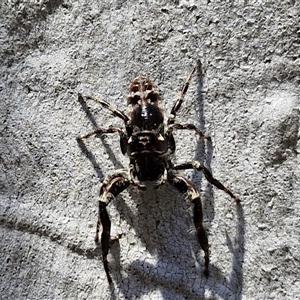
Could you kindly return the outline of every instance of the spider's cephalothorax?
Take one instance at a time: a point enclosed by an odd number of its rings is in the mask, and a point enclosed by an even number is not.
[[[163,113],[160,107],[160,97],[151,81],[147,77],[139,76],[132,82],[129,88],[129,94],[127,102],[129,112],[130,116],[131,124],[136,131],[151,130],[156,130],[163,125]]]
[[[199,161],[193,160],[175,165],[171,162],[171,155],[175,150],[175,142],[172,131],[177,130],[193,130],[202,138],[209,139],[209,137],[203,134],[195,125],[175,123],[176,114],[182,105],[192,76],[196,70],[196,66],[187,79],[182,89],[180,97],[175,103],[165,125],[163,112],[160,106],[160,97],[153,84],[148,78],[140,76],[133,80],[129,88],[129,94],[127,103],[129,116],[107,102],[94,97],[78,95],[82,98],[95,100],[111,111],[113,115],[123,120],[124,128],[117,127],[101,128],[78,138],[78,142],[95,134],[119,133],[121,150],[123,154],[127,154],[130,160],[128,169],[115,170],[111,175],[106,176],[100,191],[99,212],[95,239],[98,243],[100,223],[102,224],[101,245],[104,268],[109,282],[112,282],[109,272],[107,258],[109,247],[111,223],[106,207],[114,198],[130,185],[144,190],[147,186],[147,182],[153,182],[157,188],[168,181],[172,185],[181,193],[185,193],[194,206],[194,222],[198,238],[205,255],[205,275],[208,275],[209,253],[207,235],[203,226],[203,217],[200,194],[192,182],[175,171],[189,169],[201,170],[208,181],[228,194],[238,202],[238,198],[219,181],[213,177],[210,171]]]

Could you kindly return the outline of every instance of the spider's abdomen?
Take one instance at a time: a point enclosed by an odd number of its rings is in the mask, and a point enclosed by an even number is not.
[[[159,179],[162,175],[164,171],[164,164],[161,163],[157,157],[150,155],[146,155],[144,156],[140,156],[136,159],[135,164],[136,169],[137,173],[136,175],[138,179],[140,182],[151,181],[158,181]]]
[[[139,181],[151,181],[158,180],[161,176],[165,168],[165,164],[166,158],[168,151],[168,141],[159,133],[152,131],[141,131],[143,132],[134,133],[128,141],[127,153],[132,162],[134,163],[134,167],[136,171],[136,175]]]

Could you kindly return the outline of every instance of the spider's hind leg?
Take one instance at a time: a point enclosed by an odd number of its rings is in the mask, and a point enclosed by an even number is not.
[[[218,180],[215,178],[214,178],[212,174],[203,164],[196,160],[193,160],[188,162],[173,166],[172,168],[175,170],[179,170],[194,169],[198,171],[202,171],[208,181],[219,189],[222,190],[229,195],[238,203],[240,202],[240,199],[235,195]]]
[[[101,236],[101,244],[103,264],[109,283],[113,282],[112,281],[109,272],[107,257],[109,249],[111,222],[109,216],[107,212],[106,207],[115,197],[128,187],[130,183],[128,175],[128,171],[123,169],[115,171],[112,175],[107,176],[104,181],[100,191],[99,212],[97,224],[96,229],[95,242],[98,243],[99,239],[99,232],[100,224],[102,224],[103,230]]]
[[[203,225],[203,216],[200,195],[198,191],[192,182],[183,176],[169,172],[168,175],[168,181],[182,194],[186,193],[189,200],[194,204],[193,213],[193,219],[196,230],[197,236],[201,247],[204,252],[205,266],[204,273],[207,277],[209,273],[208,269],[209,265],[209,251],[208,240],[206,232]]]

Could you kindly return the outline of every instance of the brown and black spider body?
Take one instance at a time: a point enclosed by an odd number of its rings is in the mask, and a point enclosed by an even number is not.
[[[196,66],[187,79],[182,89],[180,97],[175,103],[165,125],[163,111],[160,105],[161,99],[153,84],[148,78],[141,76],[137,77],[130,85],[127,103],[128,111],[128,116],[107,102],[93,97],[79,95],[79,97],[95,100],[111,111],[114,116],[121,118],[124,122],[124,128],[115,127],[103,128],[98,129],[77,139],[82,140],[96,134],[119,133],[121,152],[128,155],[130,161],[129,168],[117,170],[110,175],[106,176],[100,191],[99,210],[95,241],[99,241],[99,228],[102,223],[101,244],[104,268],[109,282],[112,282],[109,272],[107,258],[109,247],[111,223],[106,207],[114,198],[130,185],[143,189],[147,189],[147,182],[154,182],[157,188],[167,182],[174,186],[181,193],[185,193],[190,201],[194,204],[194,223],[199,241],[205,255],[205,275],[208,276],[209,256],[209,249],[207,235],[203,226],[203,217],[200,194],[192,182],[175,171],[189,169],[201,170],[208,181],[228,194],[238,202],[238,198],[219,181],[212,176],[211,172],[198,161],[194,160],[177,165],[172,164],[171,159],[176,147],[172,131],[177,130],[194,130],[201,138],[210,139],[205,135],[193,124],[183,124],[175,123],[175,117],[183,102],[192,76],[196,70]]]
[[[163,174],[166,167],[166,158],[168,154],[168,140],[165,135],[164,119],[163,112],[160,106],[160,97],[151,81],[147,77],[139,76],[131,84],[129,90],[129,94],[127,102],[128,111],[130,116],[130,123],[132,127],[132,132],[128,139],[127,154],[130,160],[130,171],[132,175],[132,179],[137,178],[138,182],[153,181],[157,181]],[[141,187],[140,183],[137,184]]]

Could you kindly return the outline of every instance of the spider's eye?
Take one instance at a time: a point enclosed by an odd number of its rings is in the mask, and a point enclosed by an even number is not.
[[[133,98],[132,103],[137,104],[140,99],[140,96],[139,95],[135,95]]]
[[[133,104],[133,105],[137,104],[140,99],[140,96],[138,95],[134,95],[133,97],[129,97],[128,100],[128,104]]]
[[[156,102],[157,102],[159,97],[157,93],[152,93],[154,92],[150,93],[149,93],[147,97],[149,100],[150,98],[151,103]]]
[[[138,90],[138,85],[133,85],[131,88],[132,93],[133,92],[137,92],[139,89]]]
[[[151,83],[147,83],[145,84],[146,90],[152,90],[153,87]]]

